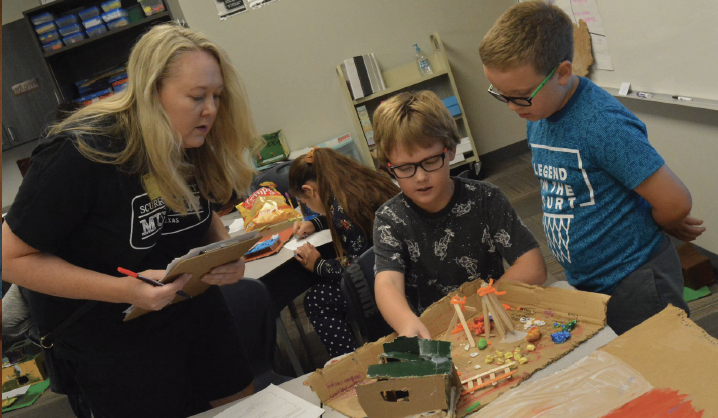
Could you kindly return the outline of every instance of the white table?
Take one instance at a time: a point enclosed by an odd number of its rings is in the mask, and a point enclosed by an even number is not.
[[[610,327],[607,326],[594,336],[581,344],[569,353],[543,369],[533,374],[526,382],[532,382],[538,380],[555,373],[569,366],[616,338],[617,336]],[[283,384],[280,387],[297,396],[315,405],[320,406],[320,400],[309,387],[302,384],[309,377],[310,373],[305,375]],[[234,403],[193,416],[193,418],[208,418],[213,417],[234,404]],[[324,405],[325,412],[322,418],[338,418],[345,416],[325,405]],[[482,417],[481,410],[467,417]]]

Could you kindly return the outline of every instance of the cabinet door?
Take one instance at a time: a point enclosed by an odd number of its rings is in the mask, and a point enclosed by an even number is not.
[[[58,102],[55,93],[54,83],[45,64],[37,46],[36,35],[28,26],[25,20],[21,19],[2,26],[2,48],[3,52],[2,79],[2,112],[4,131],[4,139],[8,139],[11,145],[15,145],[36,139],[40,136],[48,123],[53,121]],[[36,78],[40,88],[17,96],[11,88],[17,84]],[[3,149],[8,146],[3,140]]]

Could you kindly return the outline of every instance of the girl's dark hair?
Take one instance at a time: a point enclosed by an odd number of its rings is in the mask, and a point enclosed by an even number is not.
[[[301,187],[309,181],[317,182],[321,200],[324,206],[335,250],[340,258],[344,257],[345,253],[333,224],[331,208],[335,198],[344,210],[348,217],[364,234],[372,242],[374,216],[377,209],[388,200],[398,194],[399,189],[385,173],[374,171],[331,149],[323,148],[314,149],[313,163],[306,163],[306,155],[295,159],[290,166],[289,177],[289,193],[295,197],[301,197],[304,193]]]

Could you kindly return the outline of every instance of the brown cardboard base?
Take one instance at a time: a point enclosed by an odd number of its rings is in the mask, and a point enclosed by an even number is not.
[[[499,350],[504,356],[507,351],[513,353],[517,346],[521,354],[530,360],[525,364],[518,366],[518,372],[509,379],[501,380],[496,384],[460,398],[457,410],[457,417],[465,415],[466,408],[480,401],[482,406],[487,404],[534,373],[567,353],[602,329],[605,323],[605,312],[608,296],[598,294],[558,288],[547,288],[500,281],[495,285],[499,291],[508,291],[499,297],[500,302],[512,306],[507,312],[519,333],[524,331],[521,317],[529,317],[544,320],[546,325],[540,326],[542,338],[533,343],[537,349],[529,353],[526,348],[528,343],[522,338],[513,342],[500,341],[499,337],[489,338],[490,346],[483,351],[476,348],[464,349],[468,342],[466,335],[462,332],[451,335],[449,339],[452,343],[452,359],[460,372],[462,380],[499,365],[495,363],[485,364],[486,355],[497,356]],[[310,386],[324,403],[350,417],[363,417],[368,416],[357,401],[356,384],[366,380],[366,373],[368,365],[379,363],[378,355],[383,352],[383,343],[395,339],[395,333],[376,342],[367,344],[343,359],[311,375],[305,383]],[[460,289],[437,302],[427,309],[421,317],[434,339],[443,338],[455,311],[449,300],[456,294],[467,297],[466,306],[480,308],[480,299],[476,293],[481,285],[480,281],[465,283]],[[574,319],[578,322],[568,342],[561,344],[554,344],[551,339],[551,333],[559,330],[552,327],[554,322],[564,324]],[[481,309],[477,309],[476,315],[481,314]],[[467,321],[474,317],[469,315]]]

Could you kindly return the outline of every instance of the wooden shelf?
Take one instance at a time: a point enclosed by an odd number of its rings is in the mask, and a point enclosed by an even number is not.
[[[142,27],[147,26],[153,22],[161,20],[169,20],[169,12],[165,11],[145,18],[139,21],[114,29],[108,31],[95,37],[85,39],[85,40],[69,45],[55,51],[44,53],[44,57],[47,58],[62,55],[70,51],[78,49],[92,44],[97,41],[103,40],[114,36],[126,31]]]
[[[417,90],[431,90],[443,99],[455,95],[461,114],[454,117],[460,132],[461,137],[468,137],[471,145],[471,150],[464,152],[468,157],[461,161],[451,165],[451,169],[470,164],[478,171],[480,163],[467,120],[443,44],[438,34],[434,33],[430,37],[430,44],[433,48],[425,52],[433,71],[431,75],[422,76],[415,60],[400,66],[382,70],[382,77],[387,88],[377,93],[355,100],[353,99],[340,65],[335,68],[351,115],[351,119],[358,136],[354,143],[365,165],[374,167],[371,151],[377,149],[375,145],[369,146],[364,137],[364,132],[357,114],[357,107],[365,106],[370,116],[382,101],[402,91]]]
[[[393,93],[426,81],[439,77],[447,75],[448,71],[444,71],[440,72],[434,72],[434,74],[419,78],[407,80],[405,80],[390,87],[380,92],[353,101],[354,105],[359,105],[375,99],[393,95]],[[386,75],[384,75],[385,81],[386,83]]]
[[[625,96],[618,94],[619,88],[601,87],[615,97],[635,100],[661,103],[713,110],[718,110],[718,100],[705,99],[692,97],[691,101],[673,99],[671,95],[659,93],[652,93],[652,98],[645,98],[637,96],[635,92],[632,92]]]

